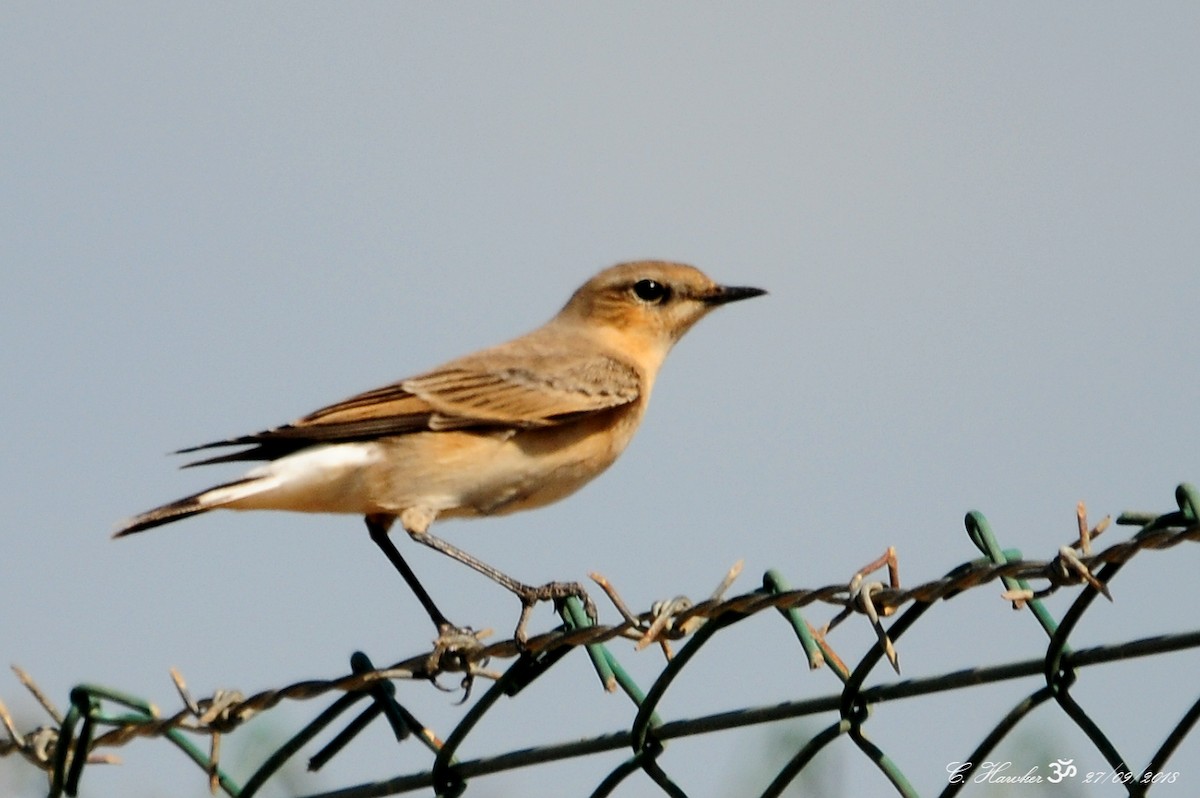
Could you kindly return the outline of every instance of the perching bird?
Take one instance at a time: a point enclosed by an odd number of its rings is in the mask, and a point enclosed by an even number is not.
[[[497,581],[521,597],[523,609],[516,637],[523,639],[528,612],[537,601],[585,594],[577,583],[553,583],[537,587],[522,584],[427,532],[434,519],[496,515],[544,506],[574,492],[611,465],[628,444],[643,417],[658,370],[671,347],[697,321],[718,305],[766,293],[758,288],[721,286],[691,266],[661,261],[640,261],[609,267],[585,283],[549,323],[517,339],[459,358],[431,371],[350,398],[275,429],[185,449],[181,452],[236,446],[249,447],[187,465],[243,461],[268,461],[237,479],[137,515],[121,524],[114,536],[119,537],[215,509],[350,513],[364,516],[372,537],[404,576],[442,633],[454,628],[439,611],[386,535],[396,518],[413,539],[445,553]]]

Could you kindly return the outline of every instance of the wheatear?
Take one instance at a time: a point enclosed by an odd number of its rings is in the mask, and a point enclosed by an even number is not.
[[[672,345],[703,316],[719,305],[764,294],[759,288],[721,286],[691,266],[659,261],[625,263],[604,270],[583,285],[552,320],[527,335],[450,362],[432,371],[354,396],[281,427],[181,450],[187,452],[230,446],[250,447],[187,465],[268,460],[239,478],[138,515],[124,522],[114,534],[119,537],[215,509],[350,513],[364,516],[373,540],[389,555],[442,633],[454,628],[438,610],[386,534],[397,518],[413,539],[459,560],[516,593],[523,602],[517,637],[522,640],[529,611],[537,601],[584,594],[578,583],[552,583],[538,587],[522,584],[429,533],[434,519],[496,515],[544,506],[574,492],[613,463],[628,444],[643,417],[658,370]]]

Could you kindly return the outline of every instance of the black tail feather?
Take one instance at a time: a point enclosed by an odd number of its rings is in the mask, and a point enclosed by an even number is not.
[[[113,534],[115,539],[216,509],[246,495],[252,495],[254,491],[241,492],[235,491],[230,493],[229,489],[244,485],[249,486],[259,481],[259,477],[245,477],[206,490],[161,506],[132,517],[121,524]]]
[[[113,534],[114,538],[122,537],[206,512],[213,508],[201,505],[197,496],[192,496],[152,510],[134,517],[123,523]]]

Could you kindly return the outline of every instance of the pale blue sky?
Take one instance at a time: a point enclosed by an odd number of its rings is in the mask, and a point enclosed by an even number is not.
[[[6,442],[0,660],[25,666],[61,704],[78,681],[107,684],[177,707],[167,668],[180,667],[197,695],[225,686],[248,691],[342,673],[357,647],[384,663],[424,650],[432,630],[355,518],[214,514],[116,543],[107,538],[117,520],[237,472],[177,470],[164,451],[265,427],[541,324],[598,268],[648,255],[692,262],[723,282],[765,286],[771,296],[722,310],[694,329],[667,362],[642,432],[615,468],[571,499],[536,513],[438,527],[447,538],[529,582],[607,574],[635,608],[681,593],[703,597],[733,561],[745,558],[744,592],[775,567],[796,586],[835,583],[894,544],[907,582],[930,580],[973,554],[960,523],[966,509],[985,511],[1006,544],[1046,558],[1071,536],[1075,501],[1086,499],[1095,517],[1128,509],[1169,511],[1177,482],[1200,479],[1196,443],[1200,219],[1200,11],[1195,4],[503,4],[21,4],[0,7],[0,331]],[[828,673],[806,673],[787,628],[772,613],[725,632],[667,699],[665,718],[824,694],[836,688]],[[868,728],[924,793],[940,790],[945,763],[962,757],[1019,696],[1037,687],[1033,681],[879,709]],[[601,695],[580,652],[481,729],[464,757],[627,727],[634,714],[624,697]],[[900,646],[906,676],[1039,655],[1043,635],[987,588],[933,610]],[[1196,653],[1090,671],[1077,689],[1139,766],[1193,695]],[[1129,566],[1078,634],[1081,645],[1194,627],[1189,606],[1175,606],[1196,554],[1187,546]],[[662,763],[695,798],[764,786],[761,773],[738,785],[767,730],[674,743]],[[204,777],[165,743],[139,742],[122,750],[126,765],[86,771],[84,795],[205,795]],[[400,541],[452,618],[507,632],[518,606],[482,578]],[[620,753],[476,782],[468,795],[584,795],[625,756]],[[417,769],[425,756],[374,735],[300,787],[310,793]],[[464,710],[425,685],[400,685],[400,699],[442,733]],[[1106,766],[1077,732],[1046,710],[1030,726],[1090,770]],[[886,787],[855,750],[838,745],[846,795],[881,794]],[[1194,794],[1200,784],[1200,752],[1192,738],[1175,761],[1185,778],[1162,794]],[[0,675],[0,695],[28,724],[37,714],[14,678]],[[662,662],[618,643],[617,652],[646,685]],[[280,713],[276,731],[288,733],[320,709],[316,703]],[[834,634],[851,657],[871,640],[865,625]],[[6,759],[0,784],[39,785]],[[656,794],[636,778],[619,795]],[[912,734],[934,712],[946,720]]]

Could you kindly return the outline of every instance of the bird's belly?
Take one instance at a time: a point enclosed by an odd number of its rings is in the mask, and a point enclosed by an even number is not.
[[[464,506],[459,509],[463,515],[490,515],[505,514],[539,507],[552,503],[573,493],[611,465],[613,458],[589,457],[572,457],[570,452],[565,452],[551,462],[544,459],[536,461],[521,457],[499,457],[497,470],[464,496]]]
[[[618,419],[616,425],[589,423],[494,434],[466,432],[419,433],[391,440],[388,445],[394,447],[384,459],[391,462],[385,484],[380,486],[380,511],[395,513],[414,507],[424,507],[442,517],[464,517],[503,514],[540,507],[570,495],[607,468],[623,450],[634,429]]]

